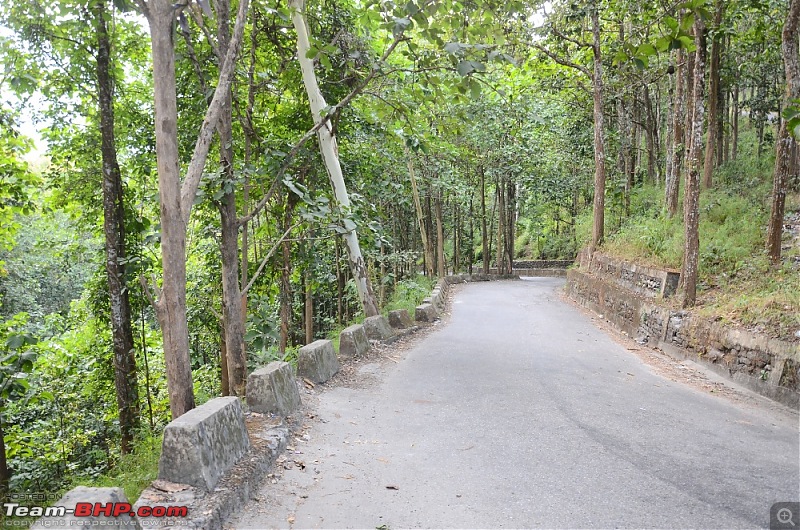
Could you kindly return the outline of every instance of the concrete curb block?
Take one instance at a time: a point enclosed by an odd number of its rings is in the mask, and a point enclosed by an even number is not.
[[[249,375],[247,382],[247,403],[251,411],[259,413],[272,413],[282,416],[288,415],[298,409],[301,403],[292,365],[286,362],[274,361],[265,366],[256,370]]]
[[[223,475],[242,457],[250,450],[250,442],[240,401],[235,397],[222,397],[213,399],[170,422],[165,428],[159,464],[158,479],[189,485],[211,491]]]
[[[299,349],[298,356],[298,375],[307,378],[315,383],[323,383],[327,381],[337,373],[340,368],[340,364],[334,350],[332,341],[328,340],[318,340]]]
[[[42,517],[29,527],[32,529],[41,530],[62,527],[119,527],[140,529],[138,521],[127,513],[116,516],[112,514],[107,515],[83,517],[76,517],[74,513],[77,503],[90,503],[93,507],[96,503],[107,504],[116,504],[129,502],[122,488],[105,488],[78,486],[65,494],[54,505],[54,509],[59,506],[74,512],[63,515]]]
[[[415,320],[419,322],[431,323],[440,318],[436,309],[431,303],[424,303],[416,307],[415,312]]]
[[[340,333],[339,352],[340,357],[353,358],[361,356],[371,348],[363,325],[357,324],[346,328]]]
[[[373,340],[382,341],[390,338],[394,335],[394,331],[386,317],[382,315],[375,315],[377,316],[368,317],[364,320],[363,325],[368,339]]]
[[[413,327],[413,321],[407,310],[403,309],[397,310],[390,311],[388,317],[390,326],[396,330],[401,330]]]
[[[214,491],[209,493],[191,486],[163,481],[156,481],[143,491],[134,507],[134,511],[143,506],[188,506],[188,517],[137,518],[142,528],[190,528],[208,530],[222,530],[225,520],[251,498],[254,493],[262,486],[264,477],[279,455],[285,450],[289,436],[289,430],[286,426],[275,427],[269,426],[260,430],[255,430],[252,434],[256,449],[236,464],[222,479]]]

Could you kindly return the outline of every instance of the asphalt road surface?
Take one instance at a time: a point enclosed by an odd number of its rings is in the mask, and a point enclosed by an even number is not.
[[[600,328],[587,314],[560,299],[563,280],[542,278],[521,281],[474,283],[457,288],[451,298],[451,315],[409,349],[382,361],[359,364],[360,382],[326,388],[310,397],[311,418],[276,471],[226,528],[647,528],[768,528],[770,506],[777,501],[797,501],[800,494],[798,416],[764,399],[728,391],[711,393],[700,385],[671,380]]]

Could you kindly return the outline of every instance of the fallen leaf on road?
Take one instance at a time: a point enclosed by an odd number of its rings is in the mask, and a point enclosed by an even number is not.
[[[292,515],[287,518],[287,522],[290,524],[294,524],[295,520],[295,516]]]
[[[386,489],[393,490],[398,490],[400,489],[399,486],[393,485],[388,485],[387,484]]]
[[[389,460],[385,458],[380,458],[380,456],[377,460],[383,463],[388,464],[389,462]]]
[[[310,380],[307,378],[303,378],[303,380],[307,387],[311,389],[315,388],[315,384]]]

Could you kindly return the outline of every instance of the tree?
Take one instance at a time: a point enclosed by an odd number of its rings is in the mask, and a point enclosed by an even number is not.
[[[683,307],[691,307],[695,305],[699,262],[699,218],[700,172],[703,153],[704,94],[705,80],[705,25],[701,16],[697,16],[694,25],[696,40],[696,48],[694,62],[694,79],[691,93],[693,111],[689,129],[690,141],[684,200],[684,214],[685,236],[681,279],[684,289]]]
[[[315,125],[323,124],[316,130],[322,156],[337,200],[344,214],[348,216],[351,206],[349,196],[339,160],[336,138],[332,125],[329,121],[323,122],[323,116],[330,111],[318,84],[312,59],[308,28],[304,17],[305,0],[290,0],[289,5],[292,12],[291,17],[297,36],[298,61],[301,67],[303,80]],[[344,235],[351,269],[366,317],[378,315],[379,311],[359,243],[356,227],[352,221],[346,218],[344,223],[347,230]]]
[[[774,263],[778,263],[781,258],[782,233],[783,229],[785,201],[788,178],[792,166],[793,146],[796,150],[796,141],[789,132],[789,119],[784,119],[781,123],[776,145],[776,158],[773,179],[772,201],[767,236],[766,247],[770,260]],[[798,37],[800,22],[800,0],[791,0],[789,9],[782,33],[782,54],[784,63],[786,87],[784,97],[784,108],[790,107],[800,99],[800,60],[798,52]]]
[[[168,0],[137,0],[150,25],[153,67],[156,146],[161,223],[162,284],[160,288],[153,286],[157,295],[149,294],[162,329],[171,412],[175,419],[194,407],[186,309],[186,231],[193,204],[201,181],[214,130],[219,122],[234,73],[235,60],[242,40],[249,1],[240,0],[232,38],[220,69],[219,80],[199,133],[193,154],[183,182],[180,175],[178,143],[178,129],[174,37],[176,10],[187,6],[175,6]],[[242,383],[231,381],[231,388]],[[150,287],[142,285],[149,292]]]
[[[589,48],[592,52],[592,70],[558,55],[541,45],[534,43],[534,47],[542,51],[557,63],[578,70],[592,80],[594,132],[594,149],[595,167],[594,190],[593,221],[592,235],[589,247],[590,252],[594,252],[602,243],[604,238],[606,170],[605,165],[605,130],[603,108],[603,70],[601,42],[600,9],[598,0],[593,0],[588,7],[588,13],[591,23],[591,44],[568,36],[551,24],[549,29],[553,34],[564,42],[570,42],[581,48]]]
[[[135,429],[138,422],[138,389],[136,371],[136,363],[131,325],[131,313],[126,275],[126,262],[123,192],[122,176],[117,158],[114,124],[113,84],[111,74],[111,44],[107,29],[105,0],[96,0],[93,11],[96,25],[97,45],[97,86],[101,137],[103,206],[107,279],[109,291],[111,320],[114,354],[115,383],[121,434],[121,449],[123,453],[131,452]]]

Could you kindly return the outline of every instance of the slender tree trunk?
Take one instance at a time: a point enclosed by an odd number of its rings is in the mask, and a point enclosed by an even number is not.
[[[602,244],[604,237],[605,183],[606,179],[603,101],[603,73],[600,36],[599,3],[595,0],[591,8],[593,42],[592,46],[594,67],[592,82],[593,86],[594,118],[594,147],[595,169],[593,215],[593,231],[589,250],[591,254]]]
[[[434,203],[437,240],[437,276],[442,279],[446,274],[446,269],[444,251],[443,210],[441,192],[441,190],[438,190]]]
[[[498,220],[497,229],[496,258],[497,274],[505,274],[504,267],[505,263],[504,254],[506,247],[504,243],[505,227],[505,220],[506,216],[504,194],[505,196],[504,186],[501,178],[496,183],[495,190],[497,205],[497,214]]]
[[[310,270],[306,269],[304,276],[305,297],[304,304],[305,341],[305,344],[309,344],[314,341],[313,305],[313,291],[311,285],[311,277]]]
[[[280,335],[279,350],[283,355],[288,347],[292,312],[292,294],[290,277],[291,275],[291,244],[287,237],[281,242],[282,252],[282,261],[280,289]],[[287,195],[284,214],[283,225],[283,232],[287,231],[291,226],[292,220],[293,200],[293,195],[287,188]]]
[[[709,78],[708,104],[709,108],[703,182],[704,188],[711,188],[713,184],[713,172],[715,167],[717,139],[717,134],[719,115],[720,70],[721,66],[721,39],[716,33],[720,28],[725,4],[720,0],[716,0],[714,26],[715,35],[712,42]]]
[[[695,24],[695,34],[697,38],[697,48],[695,56],[693,97],[694,101],[694,113],[692,127],[692,143],[690,148],[684,205],[685,240],[682,272],[681,276],[684,288],[683,307],[694,307],[696,300],[696,293],[698,274],[699,250],[699,182],[702,159],[703,126],[704,116],[705,47],[704,24],[699,16]]]
[[[483,274],[488,274],[490,261],[489,239],[487,225],[485,194],[485,170],[483,166],[479,166],[480,184],[481,229],[482,247]]]
[[[433,252],[430,246],[427,232],[425,220],[421,204],[419,191],[415,175],[414,167],[410,152],[406,149],[407,164],[411,183],[414,202],[423,250],[425,263],[426,274],[429,278],[433,277]]]
[[[791,137],[788,127],[788,123],[786,119],[782,120],[776,147],[776,159],[773,180],[772,202],[767,237],[766,246],[770,259],[773,263],[779,263],[781,259],[781,246],[784,217],[785,199],[789,174],[793,165],[793,152],[796,148],[795,140]],[[782,52],[784,64],[786,85],[783,106],[785,108],[792,104],[793,100],[800,98],[800,61],[798,50],[798,27],[800,23],[800,0],[792,0],[782,34]]]
[[[736,160],[738,155],[738,145],[739,123],[739,116],[740,112],[739,103],[739,87],[737,83],[734,87],[733,96],[732,123],[731,142],[732,146],[731,151],[731,160]]]
[[[720,72],[718,76],[719,80],[717,94],[718,108],[716,126],[716,147],[717,159],[716,166],[718,167],[724,164],[727,160],[726,146],[725,124],[728,113],[728,97],[729,91],[727,86],[728,82],[721,77],[721,65],[724,60],[730,37],[729,35],[720,39],[719,48],[720,64],[719,68]],[[719,8],[724,11],[724,5]]]
[[[650,183],[655,183],[656,179],[656,164],[658,144],[656,138],[656,121],[654,116],[652,99],[650,93],[649,87],[646,83],[643,88],[643,94],[645,106],[645,139],[647,147],[647,178]]]
[[[687,88],[687,68],[684,63],[685,57],[684,50],[679,48],[676,61],[676,86],[673,107],[673,140],[670,155],[672,159],[671,177],[667,179],[666,190],[666,203],[668,214],[671,218],[677,213],[679,201],[679,187],[682,176],[683,164],[685,149],[685,104]]]
[[[234,185],[228,184],[234,181],[232,136],[232,92],[230,86],[223,97],[222,109],[217,127],[220,143],[220,160],[224,179],[223,188],[227,189],[218,205],[221,221],[221,233],[220,244],[222,279],[222,307],[225,324],[224,328],[230,390],[232,395],[244,396],[247,376],[246,351],[244,341],[245,327],[239,271],[238,222]],[[226,56],[230,43],[229,20],[230,0],[217,0],[219,57],[220,65]]]
[[[292,21],[297,34],[298,61],[301,67],[303,80],[309,100],[312,114],[315,124],[320,123],[327,105],[318,84],[312,59],[308,57],[310,46],[309,34],[304,15],[305,0],[290,0],[289,6],[292,11]],[[329,121],[318,130],[317,134],[322,155],[338,203],[347,214],[350,210],[350,200],[339,161],[337,144],[332,125]],[[379,312],[367,270],[361,251],[356,230],[352,229],[345,233],[344,237],[348,251],[350,266],[363,308],[365,316],[376,316]]]
[[[509,274],[513,273],[513,268],[515,237],[516,215],[516,185],[512,179],[508,179],[506,183],[506,198],[505,202],[507,219],[505,224],[506,232],[505,240],[506,244],[507,271]]]
[[[224,322],[220,319],[220,354],[221,376],[221,392],[223,396],[231,396],[229,373],[227,355],[227,347],[225,335],[225,327]]]
[[[181,206],[181,183],[177,131],[177,105],[173,30],[174,12],[171,0],[151,0],[148,4],[152,47],[157,165],[161,219],[161,241],[163,276],[161,293],[156,306],[156,312],[162,331],[170,408],[173,420],[195,407],[193,392],[186,309],[186,224],[183,218]]]
[[[131,451],[139,414],[139,400],[130,306],[126,276],[123,184],[117,156],[114,127],[114,89],[110,72],[111,46],[106,23],[106,0],[101,0],[94,4],[97,40],[97,54],[96,59],[103,176],[102,186],[103,196],[106,271],[109,290],[111,322],[114,356],[115,385],[121,435],[121,451],[124,455]]]
[[[11,472],[7,464],[6,453],[6,449],[4,437],[4,419],[2,415],[0,415],[0,498],[4,503],[8,499],[7,495],[9,492],[9,487],[11,476]],[[4,404],[2,404],[1,408],[4,408]]]

